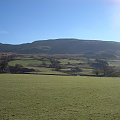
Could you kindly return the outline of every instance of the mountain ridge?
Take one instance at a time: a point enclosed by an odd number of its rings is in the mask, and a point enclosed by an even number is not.
[[[110,54],[118,56],[120,56],[120,42],[112,41],[93,40],[88,40],[68,38],[64,38],[60,39],[56,39],[40,40],[34,41],[31,43],[26,43],[14,45],[12,44],[4,44],[0,43],[0,52],[12,52],[20,54],[82,54],[86,55],[93,54]]]

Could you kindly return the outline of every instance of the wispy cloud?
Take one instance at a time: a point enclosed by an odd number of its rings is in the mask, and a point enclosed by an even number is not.
[[[5,35],[9,33],[9,32],[4,30],[0,30],[0,35]]]

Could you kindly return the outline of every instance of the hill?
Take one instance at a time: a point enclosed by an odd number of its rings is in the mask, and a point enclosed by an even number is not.
[[[49,40],[43,40],[35,41],[31,43],[22,44],[18,45],[4,44],[0,43],[0,52],[12,52],[20,54],[80,54],[89,55],[93,55],[112,56],[120,56],[120,44],[119,42],[107,41],[93,40],[89,40],[71,39],[53,39]]]

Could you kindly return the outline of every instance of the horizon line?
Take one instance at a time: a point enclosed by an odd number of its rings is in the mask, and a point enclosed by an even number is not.
[[[118,42],[119,44],[120,41],[113,40],[109,40],[95,39],[89,39],[75,38],[49,38],[47,39],[40,39],[34,40],[30,42],[16,43],[4,43],[0,42],[0,44],[5,44],[16,45],[27,44],[39,41],[50,41],[54,40],[52,41],[57,40],[71,40],[71,39],[75,40],[79,40],[92,41],[97,41],[110,42]]]

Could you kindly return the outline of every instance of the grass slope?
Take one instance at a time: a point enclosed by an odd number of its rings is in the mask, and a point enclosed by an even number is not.
[[[15,75],[3,74],[5,75],[0,75],[0,120],[120,120],[120,78],[102,78],[84,77],[80,77],[56,76],[22,75]]]

